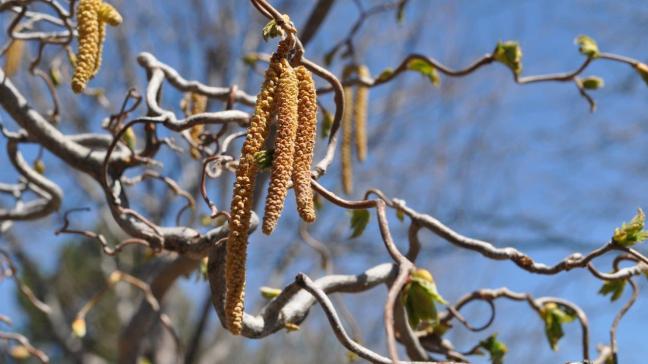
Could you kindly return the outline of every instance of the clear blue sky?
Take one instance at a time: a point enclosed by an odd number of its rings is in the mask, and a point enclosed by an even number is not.
[[[498,246],[512,245],[530,253],[535,260],[551,264],[576,251],[584,252],[606,242],[615,227],[631,218],[637,207],[648,208],[647,173],[642,156],[648,153],[646,116],[648,88],[628,66],[598,61],[584,74],[604,77],[606,87],[592,93],[599,107],[593,115],[572,84],[514,85],[506,68],[496,63],[462,79],[442,78],[442,86],[437,90],[415,73],[400,77],[397,86],[385,85],[371,91],[370,137],[381,142],[371,146],[369,161],[356,170],[356,191],[371,187],[381,188],[390,196],[404,198],[413,208],[436,216],[464,234],[493,241]],[[492,49],[498,40],[518,40],[523,48],[523,76],[573,70],[583,61],[572,40],[581,33],[597,39],[600,49],[648,61],[648,44],[643,37],[648,19],[648,5],[641,1],[437,1],[413,0],[406,14],[406,22],[421,25],[421,34],[403,43],[404,26],[397,26],[391,14],[369,20],[359,36],[367,41],[360,50],[371,49],[358,60],[367,64],[374,74],[398,64],[403,55],[413,51],[434,57],[451,67],[463,66]],[[424,249],[419,264],[433,271],[442,294],[450,301],[476,288],[506,286],[539,296],[556,295],[575,301],[590,315],[592,355],[597,343],[608,342],[609,324],[627,296],[613,304],[596,293],[601,284],[582,270],[550,277],[530,275],[508,262],[492,262],[472,253],[448,249],[448,244],[428,234],[422,234]],[[568,325],[559,353],[549,353],[541,321],[524,304],[501,302],[493,330],[511,347],[508,362],[561,362],[580,358],[580,332],[576,324]],[[622,362],[639,362],[648,355],[642,336],[648,313],[644,292],[620,325],[619,340]],[[324,24],[325,33],[320,33],[306,51],[316,62],[344,34],[357,15],[350,0],[341,0]],[[159,31],[164,42],[142,41],[140,50],[152,51],[158,58],[184,71],[188,78],[203,79],[204,60],[164,49],[165,42],[176,44],[175,34],[165,38],[163,24],[137,20],[150,26],[149,35]],[[55,267],[54,256],[62,240],[51,235],[61,219],[55,215],[40,224],[18,224],[18,232],[29,234],[28,251],[48,267]],[[268,245],[263,237],[254,237],[250,261],[259,270],[251,275],[250,290],[262,285],[271,267],[265,265],[294,236],[292,231],[280,231]],[[57,172],[54,158],[47,164],[55,181],[61,181],[67,192],[64,209],[84,205],[65,173]],[[351,273],[389,259],[384,253],[366,259],[354,254],[339,264],[344,272]],[[12,298],[13,284],[4,281],[0,285],[0,313],[20,318]],[[385,114],[387,96],[407,86],[417,92],[403,95],[400,108],[394,114]],[[314,234],[348,224],[342,210],[329,207],[328,220]],[[12,182],[15,177],[4,155],[0,155],[0,182]],[[361,240],[380,249],[377,230],[372,222]],[[466,316],[480,322],[486,318],[485,305],[468,308]],[[339,191],[337,165],[322,182]],[[315,261],[289,267],[284,284],[299,270],[316,265]],[[459,330],[454,342],[464,349],[474,342],[459,339],[470,335]],[[404,239],[407,229],[392,218],[396,238]],[[310,6],[305,7],[292,17],[300,27]],[[381,178],[376,168],[388,168],[394,178]],[[103,73],[96,82],[100,83],[120,76]],[[607,272],[610,260],[604,258],[595,264]],[[338,61],[333,68],[338,72],[344,64]],[[245,88],[254,94],[256,83]],[[93,117],[97,126],[104,115]],[[638,279],[641,288],[645,288],[645,279]],[[7,125],[6,116],[0,111],[0,117]],[[109,60],[116,55],[108,49]],[[295,221],[289,213],[285,221]]]

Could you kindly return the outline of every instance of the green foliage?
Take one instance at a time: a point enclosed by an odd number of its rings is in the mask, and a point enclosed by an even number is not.
[[[276,22],[273,18],[264,26],[262,31],[262,35],[265,41],[267,41],[272,38],[281,37],[284,33],[283,29],[279,26],[278,26]]]
[[[497,339],[497,334],[493,334],[484,340],[480,341],[479,346],[488,352],[490,356],[491,364],[503,364],[503,359],[508,350],[507,346],[502,342]]]
[[[431,81],[433,85],[438,87],[440,84],[440,80],[438,72],[436,68],[431,64],[421,59],[411,59],[407,64],[407,69],[410,70],[415,71],[426,77]]]
[[[545,333],[552,350],[556,351],[558,347],[558,342],[564,335],[562,324],[569,323],[576,319],[575,312],[567,308],[559,306],[558,304],[551,302],[543,305],[541,312],[541,316],[545,324]]]
[[[575,43],[579,46],[580,53],[588,57],[592,58],[596,58],[599,56],[600,52],[597,45],[596,41],[588,36],[584,35],[580,35],[575,39]]]
[[[268,287],[264,286],[260,288],[260,290],[262,297],[268,300],[274,299],[276,297],[281,293],[281,290],[276,288]]]
[[[352,210],[351,215],[351,219],[350,226],[351,224],[352,233],[351,238],[355,238],[361,235],[365,229],[370,219],[370,214],[369,210],[363,209],[355,209],[357,210]]]
[[[494,59],[510,68],[516,76],[519,76],[522,70],[522,51],[517,41],[507,41],[505,42],[498,42],[493,54]]]
[[[254,156],[255,163],[258,168],[263,170],[271,167],[273,161],[274,149],[271,149],[267,150],[263,150],[255,153]]]
[[[648,231],[644,230],[645,215],[641,208],[639,208],[636,214],[628,224],[624,222],[620,228],[616,228],[612,239],[615,243],[625,247],[630,247],[638,243],[648,239]]]
[[[620,280],[606,281],[600,289],[598,293],[604,296],[610,294],[611,294],[610,300],[613,302],[620,298],[623,292],[626,285],[627,281],[623,279]]]
[[[137,140],[136,134],[135,133],[132,127],[129,127],[122,135],[122,141],[127,144],[129,148],[134,150],[136,146]]]
[[[399,221],[403,222],[404,220],[404,212],[402,210],[398,209],[396,211],[396,216]]]
[[[438,322],[438,313],[436,307],[436,303],[443,304],[448,304],[438,292],[432,276],[427,270],[418,268],[410,276],[409,281],[405,286],[401,294],[401,302],[406,310],[410,326],[414,329],[418,327],[420,323],[427,323],[434,327]]]
[[[585,89],[592,90],[600,89],[600,88],[604,87],[604,81],[602,78],[595,76],[590,76],[581,80],[581,84]]]

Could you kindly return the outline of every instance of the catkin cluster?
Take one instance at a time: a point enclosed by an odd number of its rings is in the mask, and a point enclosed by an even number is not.
[[[315,219],[313,196],[310,186],[310,165],[312,161],[316,131],[316,98],[315,87],[309,71],[302,67],[293,68],[286,58],[289,50],[287,41],[282,41],[272,58],[256,103],[255,112],[250,122],[237,169],[229,220],[230,232],[227,242],[226,265],[226,323],[230,331],[237,335],[241,333],[244,304],[245,272],[248,233],[250,221],[255,180],[259,168],[254,156],[259,156],[264,147],[272,119],[276,117],[276,132],[270,180],[265,206],[262,231],[268,235],[272,232],[281,214],[291,179],[295,188],[298,210],[304,220],[311,222]]]
[[[354,91],[353,87],[349,86],[344,86],[344,97],[346,106],[342,121],[342,143],[341,150],[342,174],[341,172],[343,191],[347,194],[351,194],[353,189],[352,143],[355,142],[356,155],[359,161],[365,161],[367,153],[367,142],[366,129],[368,94],[368,87],[359,84]],[[343,75],[343,79],[349,79],[354,72],[360,78],[369,77],[369,71],[367,67],[363,65],[356,66],[352,65],[345,68]],[[355,141],[353,138],[353,132],[355,128]]]
[[[121,16],[114,7],[99,0],[80,0],[77,9],[77,26],[79,41],[79,48],[76,57],[74,74],[72,80],[72,88],[75,93],[79,93],[84,90],[88,81],[95,76],[101,65],[103,44],[105,36],[105,25],[118,26],[122,21]]]

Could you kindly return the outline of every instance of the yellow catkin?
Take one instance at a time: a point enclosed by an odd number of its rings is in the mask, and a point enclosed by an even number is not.
[[[6,76],[10,77],[16,74],[20,67],[21,62],[24,51],[25,42],[21,40],[12,40],[5,54],[5,63],[3,69]]]
[[[77,26],[79,41],[79,48],[77,53],[74,73],[72,81],[72,88],[75,93],[79,93],[83,91],[87,83],[94,73],[97,65],[97,58],[99,47],[99,23],[98,12],[101,5],[100,0],[80,0],[77,9]]]
[[[121,24],[123,20],[121,16],[117,10],[111,5],[107,3],[102,3],[99,9],[98,13],[100,21],[108,24],[112,26],[117,26]]]
[[[101,0],[80,0],[77,9],[77,28],[79,35],[79,48],[76,57],[75,68],[72,83],[72,88],[75,93],[81,93],[85,88],[87,83],[98,71],[101,64],[103,44],[105,36],[105,24],[116,26],[121,24],[122,20],[121,16],[114,7],[106,3],[102,3]]]
[[[282,60],[284,68],[280,77],[276,93],[277,105],[277,132],[275,141],[271,175],[266,199],[262,230],[267,235],[271,234],[277,223],[283,209],[292,173],[294,157],[295,140],[298,121],[298,81],[294,69],[289,65],[287,60]]]
[[[341,126],[342,132],[341,159],[342,166],[342,170],[341,174],[342,178],[342,184],[344,193],[348,194],[352,194],[353,184],[352,157],[352,138],[353,116],[354,94],[351,86],[345,86],[344,91],[345,108]],[[353,71],[353,67],[347,67],[344,72],[343,79],[347,79]]]
[[[190,116],[206,112],[208,98],[204,95],[192,92],[187,92],[184,97],[181,105],[184,112],[186,116]],[[199,138],[204,130],[204,124],[194,125],[190,130],[191,139],[195,142],[199,142]]]
[[[265,76],[265,80],[257,98],[254,115],[251,119],[246,138],[242,148],[241,155],[236,173],[236,179],[231,204],[229,224],[230,232],[227,239],[226,248],[226,300],[225,305],[226,325],[233,334],[238,335],[242,332],[244,305],[245,270],[247,247],[256,170],[253,155],[261,150],[268,133],[268,123],[275,105],[275,92],[282,69],[280,59],[285,52],[285,44],[280,43],[280,47],[273,57]]]
[[[298,66],[295,71],[299,83],[298,104],[298,124],[295,141],[294,158],[292,177],[293,185],[297,203],[297,207],[300,217],[307,222],[313,222],[316,217],[311,184],[311,178],[310,169],[313,157],[314,148],[316,137],[317,107],[316,90],[311,73],[304,66]]]
[[[103,47],[105,40],[105,28],[106,24],[113,26],[119,26],[122,22],[122,18],[118,11],[111,5],[106,3],[102,3],[98,11],[99,27],[99,33],[98,37],[99,41],[99,47],[98,47],[96,64],[93,76],[97,74],[100,68],[102,60]]]
[[[355,142],[358,161],[363,161],[366,159],[367,151],[366,123],[367,117],[368,87],[358,85],[353,106],[353,117],[355,124]],[[359,78],[369,77],[369,71],[367,67],[363,65],[359,65],[356,70]]]

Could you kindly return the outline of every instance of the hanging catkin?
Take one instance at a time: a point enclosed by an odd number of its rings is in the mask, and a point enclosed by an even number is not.
[[[117,26],[122,23],[122,18],[115,8],[109,4],[105,3],[101,3],[98,12],[99,29],[98,36],[98,43],[97,54],[96,58],[95,67],[92,77],[97,74],[101,66],[102,60],[102,56],[105,39],[105,29],[106,23],[112,26]]]
[[[253,155],[261,150],[268,133],[268,124],[275,105],[275,92],[282,69],[281,60],[286,52],[287,45],[282,42],[273,57],[265,74],[265,79],[260,92],[257,97],[254,116],[251,118],[236,174],[236,178],[230,212],[229,227],[230,231],[226,245],[226,289],[225,312],[227,326],[232,333],[238,335],[242,332],[243,323],[245,276],[247,247],[256,169]]]
[[[187,92],[184,96],[181,102],[181,107],[183,111],[187,117],[206,112],[208,98],[204,95],[199,94],[194,92]],[[204,124],[199,124],[194,126],[190,130],[190,134],[192,141],[198,143],[200,140],[200,136],[204,130]]]
[[[98,62],[97,58],[100,40],[99,39],[99,26],[98,11],[101,5],[100,0],[80,0],[77,9],[77,15],[79,44],[74,73],[72,81],[72,88],[75,93],[79,93],[84,90],[87,83],[94,73]]]
[[[104,35],[105,33],[105,23],[115,26],[120,24],[122,20],[118,12],[111,5],[103,3],[99,0],[80,0],[77,9],[77,26],[79,42],[79,49],[76,57],[74,73],[72,80],[72,88],[75,93],[79,93],[84,90],[88,81],[98,72],[101,62]]]
[[[366,159],[367,151],[367,146],[366,125],[367,115],[368,87],[362,85],[358,85],[353,106],[353,116],[355,123],[355,142],[358,161],[363,161]],[[367,67],[363,65],[357,66],[357,76],[360,78],[364,78],[369,76],[369,71]]]
[[[342,184],[344,193],[348,194],[352,194],[353,184],[352,157],[352,138],[353,116],[354,94],[352,86],[344,86],[344,99],[346,107],[345,107],[341,125],[342,131],[341,159],[342,167]],[[350,77],[353,71],[353,66],[348,66],[343,73],[343,79],[345,80]]]
[[[282,212],[292,174],[295,142],[298,120],[298,81],[294,70],[286,60],[282,60],[283,68],[276,91],[277,107],[277,129],[271,174],[266,200],[262,231],[268,235],[272,233]]]
[[[14,39],[11,42],[6,52],[5,57],[5,63],[3,68],[6,76],[10,77],[16,74],[20,67],[21,60],[24,52],[24,48],[25,42],[22,40],[18,40]]]
[[[313,222],[316,217],[313,198],[313,192],[311,186],[311,178],[310,169],[312,161],[316,136],[317,110],[316,91],[311,73],[304,66],[298,66],[295,71],[299,85],[298,102],[298,121],[297,132],[295,141],[294,160],[292,176],[293,186],[296,198],[298,211],[301,218],[307,222]]]

